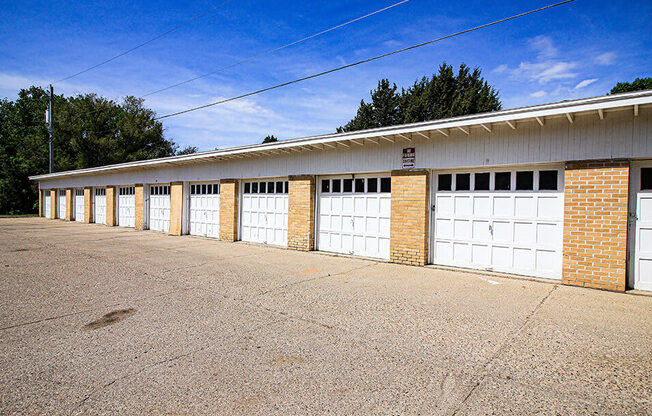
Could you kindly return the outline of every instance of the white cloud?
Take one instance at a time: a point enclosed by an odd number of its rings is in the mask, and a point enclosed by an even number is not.
[[[501,64],[492,70],[492,72],[497,73],[502,73],[508,70],[509,69],[507,65],[505,64]]]
[[[535,92],[534,92],[530,94],[530,97],[537,98],[543,97],[547,95],[546,91],[540,90]]]
[[[610,65],[614,62],[616,55],[615,53],[611,52],[606,52],[595,57],[595,60],[598,64],[603,65]]]
[[[580,82],[573,88],[575,89],[580,89],[592,84],[598,80],[597,78],[593,78],[591,79],[587,79]]]
[[[539,58],[551,58],[557,56],[558,50],[554,45],[552,39],[546,36],[541,35],[534,38],[529,41],[531,47],[538,52]]]
[[[571,71],[579,65],[574,62],[564,62],[546,61],[544,62],[531,63],[529,62],[522,62],[514,72],[515,75],[522,75],[543,84],[555,80],[559,80],[575,78],[578,73]]]

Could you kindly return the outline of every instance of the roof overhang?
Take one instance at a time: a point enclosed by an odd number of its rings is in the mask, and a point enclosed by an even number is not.
[[[272,143],[250,145],[177,156],[116,164],[83,169],[31,176],[29,180],[43,180],[127,170],[144,169],[204,162],[233,160],[251,157],[260,157],[310,151],[337,149],[344,150],[353,146],[378,145],[384,142],[411,141],[416,137],[432,139],[437,135],[448,136],[454,131],[460,131],[467,135],[471,133],[470,128],[480,128],[491,133],[494,126],[502,124],[516,130],[518,121],[535,121],[543,127],[547,119],[563,117],[573,124],[576,114],[595,113],[603,120],[607,111],[631,109],[636,117],[640,108],[652,106],[652,89],[638,92],[610,95],[500,111],[470,115],[446,119],[344,133],[331,134],[286,140]]]

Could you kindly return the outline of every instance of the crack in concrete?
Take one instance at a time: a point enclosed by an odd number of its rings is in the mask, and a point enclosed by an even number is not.
[[[269,289],[258,294],[260,296],[283,289],[293,286],[308,282],[322,279],[333,276],[338,276],[353,272],[359,270],[379,264],[377,261],[373,263],[364,265],[347,270],[337,273],[328,273],[324,275],[314,277],[305,279],[298,281],[293,282],[270,289]]]
[[[98,392],[109,387],[118,382],[124,380],[137,376],[147,370],[159,366],[182,359],[203,351],[207,351],[216,346],[217,345],[204,345],[202,347],[171,357],[148,364],[143,366],[139,369],[132,373],[123,375],[115,378],[109,382],[102,385],[94,389],[84,397],[82,399],[78,404],[71,409],[69,414],[72,415],[75,411],[79,409],[94,395]],[[279,320],[273,320],[273,321],[258,325],[256,327],[244,332],[243,339],[246,339],[247,335],[257,331],[262,328],[280,322]]]
[[[36,324],[53,320],[60,319],[85,313],[93,312],[99,310],[108,308],[117,307],[129,302],[138,302],[144,300],[152,299],[169,295],[175,293],[195,289],[193,288],[183,288],[150,296],[138,298],[124,302],[117,303],[100,306],[95,308],[91,308],[66,314],[53,316],[27,322],[7,326],[0,328],[0,331]]]
[[[490,375],[487,371],[491,365],[511,343],[523,330],[537,313],[558,287],[558,285],[554,285],[533,309],[525,318],[520,326],[511,334],[507,338],[496,351],[496,353],[492,355],[482,367],[480,377],[471,388],[466,396],[460,403],[458,407],[453,411],[452,416],[456,416],[463,407],[467,401],[477,389],[484,380]]]

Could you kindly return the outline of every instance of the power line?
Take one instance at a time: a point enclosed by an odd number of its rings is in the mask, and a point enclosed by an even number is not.
[[[90,67],[71,75],[53,82],[55,84],[70,79],[99,67],[114,60],[138,49],[175,31],[208,14],[233,1],[234,0],[226,0],[224,2],[201,14],[196,16],[185,22],[142,43],[108,59]]]
[[[546,10],[555,7],[569,3],[575,0],[566,0],[561,2],[556,3],[543,7],[525,12],[495,21],[441,37],[428,41],[390,52],[325,71],[283,83],[219,101],[156,117],[155,120],[159,120],[222,104],[265,92],[307,80],[315,78],[345,69],[397,54],[424,46],[447,39],[512,20],[521,17]]]
[[[366,18],[390,9],[409,1],[410,0],[403,0],[388,6],[332,27],[279,47],[267,51],[240,61],[203,74],[169,86],[158,89],[143,95],[142,97],[145,97],[159,93],[194,81],[223,71],[254,60],[278,51],[305,41],[356,22]]]

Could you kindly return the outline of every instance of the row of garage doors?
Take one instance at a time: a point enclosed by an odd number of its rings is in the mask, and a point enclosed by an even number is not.
[[[563,171],[561,167],[544,168],[492,169],[441,171],[432,173],[430,263],[512,273],[531,276],[561,279],[562,261],[564,201]],[[318,250],[384,259],[390,259],[391,181],[389,174],[320,177],[317,183],[316,224],[316,244]],[[240,240],[287,247],[288,233],[288,181],[282,178],[241,182]],[[635,247],[633,263],[636,287],[652,291],[652,167],[643,167],[631,175],[641,183],[634,186],[632,218],[636,218],[631,244]],[[220,183],[189,184],[188,213],[188,232],[192,235],[219,238]],[[170,185],[154,185],[149,187],[149,229],[168,232],[170,225]],[[122,226],[133,227],[135,216],[134,187],[119,188],[117,223]],[[103,188],[94,191],[95,222],[106,223],[106,197]],[[83,193],[76,191],[74,208],[77,221],[83,221]],[[59,196],[59,217],[65,217],[65,192]],[[49,213],[49,193],[46,193],[45,208]]]

